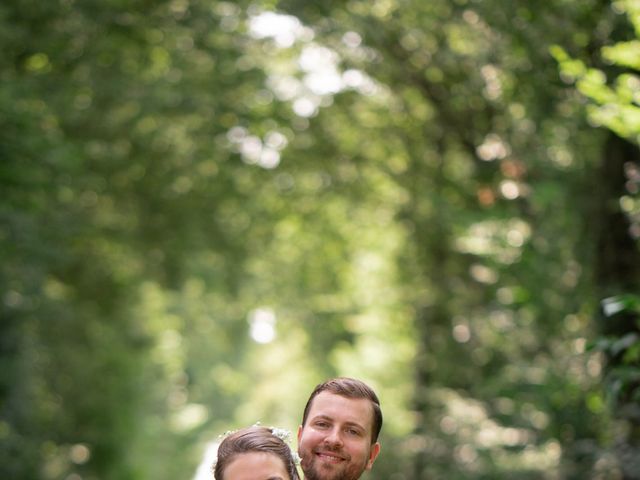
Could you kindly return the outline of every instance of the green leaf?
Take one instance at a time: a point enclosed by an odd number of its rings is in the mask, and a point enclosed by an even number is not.
[[[631,346],[640,342],[640,337],[637,333],[633,332],[625,335],[613,343],[610,347],[610,351],[612,355],[617,355]]]
[[[640,296],[633,294],[624,294],[603,299],[601,303],[604,312],[606,316],[611,316],[622,311],[634,311],[639,314],[640,310]]]
[[[626,42],[620,42],[612,46],[604,47],[602,49],[603,58],[611,62],[620,66],[629,67],[640,71],[640,40],[633,40]]]
[[[636,340],[636,343],[628,347],[623,357],[623,362],[626,364],[631,364],[636,363],[636,364],[640,362],[640,342]]]

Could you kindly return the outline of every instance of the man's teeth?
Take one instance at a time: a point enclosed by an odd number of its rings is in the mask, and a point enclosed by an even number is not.
[[[318,455],[323,458],[333,461],[340,461],[343,459],[340,457],[335,455],[323,453],[319,453]]]

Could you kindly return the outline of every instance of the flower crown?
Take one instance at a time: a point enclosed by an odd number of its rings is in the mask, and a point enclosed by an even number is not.
[[[291,431],[277,427],[269,426],[271,427],[267,427],[271,432],[272,435],[278,438],[284,442],[288,446],[293,460],[295,465],[299,467],[301,459],[298,454],[291,446]],[[234,430],[229,430],[218,436],[218,440],[221,441],[227,437],[239,431],[238,429]],[[252,425],[252,427],[262,427],[261,423],[259,421]],[[214,462],[214,467],[217,460],[217,458]]]

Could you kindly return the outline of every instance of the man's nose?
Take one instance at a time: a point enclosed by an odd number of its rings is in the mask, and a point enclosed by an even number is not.
[[[325,438],[325,442],[329,445],[333,447],[341,447],[343,443],[341,433],[339,429],[337,428],[333,428],[327,435]]]

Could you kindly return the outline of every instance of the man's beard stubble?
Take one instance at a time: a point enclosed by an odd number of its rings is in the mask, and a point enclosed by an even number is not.
[[[354,477],[348,469],[336,472],[332,475],[323,475],[318,470],[316,462],[305,462],[303,458],[301,465],[304,475],[304,480],[358,480],[364,472],[365,466],[359,469],[359,473]]]

